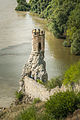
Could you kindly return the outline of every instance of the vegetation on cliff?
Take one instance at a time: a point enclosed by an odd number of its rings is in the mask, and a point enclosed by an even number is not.
[[[70,85],[72,88],[77,84],[80,85],[80,61],[72,65],[65,71],[64,75],[56,77],[57,78],[53,78],[49,80],[46,82],[45,83],[40,80],[37,80],[38,83],[42,84],[49,90],[50,90],[58,86],[59,86],[59,89],[62,85],[62,84],[66,86]]]
[[[78,108],[80,104],[80,93],[76,94],[75,93],[74,91],[67,91],[65,92],[61,92],[57,93],[50,97],[50,98],[46,103],[45,105],[47,114],[50,114],[48,115],[52,116],[57,120],[62,120],[62,119],[67,117],[68,115],[73,113],[77,108],[78,110]]]
[[[45,87],[49,90],[50,90],[58,86],[59,86],[59,89],[62,85],[63,80],[63,76],[58,76],[60,77],[53,78],[49,80],[45,83],[44,84]]]
[[[40,102],[36,102],[34,105],[34,101],[30,107],[24,110],[15,117],[15,120],[64,120],[67,116],[71,114],[76,110],[80,108],[80,93],[76,94],[74,93],[76,92],[70,91],[71,92],[67,91],[65,92],[61,92],[57,93],[50,97],[50,98],[46,103]]]
[[[80,62],[79,62],[75,64],[70,66],[70,67],[65,73],[63,83],[65,85],[71,85],[73,88],[75,84],[80,84]]]
[[[18,5],[17,6],[15,9],[17,11],[29,11],[30,9],[30,5],[25,1],[27,0],[17,0]]]
[[[79,35],[80,27],[80,0],[66,0],[68,1],[64,0],[30,0],[29,3],[31,7],[31,11],[39,14],[40,16],[40,17],[48,19],[49,22],[48,25],[49,30],[52,31],[55,36],[59,38],[66,38],[66,40],[64,42],[64,46],[68,46],[70,47],[71,45],[71,53],[76,55],[80,55],[80,33]]]

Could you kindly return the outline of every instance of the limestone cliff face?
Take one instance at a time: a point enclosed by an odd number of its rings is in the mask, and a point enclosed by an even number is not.
[[[38,79],[43,81],[44,82],[48,80],[48,75],[46,71],[46,61],[45,63],[44,58],[45,44],[45,32],[44,31],[40,31],[40,29],[36,30],[36,29],[32,31],[32,51],[29,58],[27,63],[25,65],[23,71],[23,77],[27,76],[35,80],[39,80]]]
[[[38,79],[43,81],[44,82],[48,80],[48,76],[46,70],[46,61],[45,63],[44,58],[42,54],[43,53],[32,52],[29,58],[27,63],[25,65],[23,72],[23,77],[26,76],[27,76],[35,80],[39,80]]]

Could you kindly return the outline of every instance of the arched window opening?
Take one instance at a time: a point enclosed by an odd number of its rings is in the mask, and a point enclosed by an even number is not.
[[[41,51],[41,43],[39,41],[38,47],[38,51]]]

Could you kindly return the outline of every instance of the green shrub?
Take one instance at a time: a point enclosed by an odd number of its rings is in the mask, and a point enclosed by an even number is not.
[[[50,115],[51,115],[56,119],[61,119],[67,117],[67,115],[71,114],[78,108],[77,105],[80,104],[80,100],[78,99],[76,94],[72,91],[68,92],[70,91],[65,91],[67,92],[61,92],[57,93],[50,97],[50,99],[46,102],[45,106],[46,108],[46,112]]]
[[[42,80],[37,79],[37,82],[41,84],[44,84]]]
[[[62,83],[62,77],[58,76],[60,77],[52,78],[52,79],[48,81],[44,84],[46,88],[51,89],[55,88],[57,86],[61,87]]]
[[[58,86],[61,87],[63,79],[62,76],[58,76],[60,77],[52,78],[53,79],[46,81],[48,82],[42,82],[42,80],[37,80],[37,82],[43,85],[48,89],[49,89],[49,90],[54,88]]]
[[[77,105],[78,109],[80,109],[80,92],[77,93],[77,98],[79,101]]]
[[[51,116],[44,112],[39,111],[39,108],[34,107],[36,106],[32,106],[30,107],[27,109],[22,111],[24,112],[22,112],[17,116],[16,116],[15,120],[56,120],[52,117],[54,116]]]
[[[36,108],[33,106],[31,106],[31,107],[26,110],[25,110],[18,115],[15,119],[16,120],[36,120]]]
[[[66,47],[71,47],[71,44],[67,41],[66,40],[63,42],[63,46]]]
[[[40,98],[34,98],[33,103],[33,104],[40,103],[41,102]]]
[[[40,116],[37,117],[37,120],[56,120],[54,117],[46,113],[42,113],[38,115]]]
[[[16,98],[20,101],[23,99],[24,95],[21,91],[19,92],[16,91]]]
[[[72,86],[73,87],[76,82],[78,84],[80,81],[80,62],[79,62],[75,64],[70,66],[70,67],[65,73],[63,83],[64,85],[68,85],[68,84]]]

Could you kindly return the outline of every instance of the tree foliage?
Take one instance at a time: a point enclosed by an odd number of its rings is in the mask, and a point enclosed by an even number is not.
[[[74,33],[72,37],[73,39],[73,41],[71,45],[71,53],[73,54],[80,55],[80,29],[77,29],[75,33]]]
[[[75,51],[75,48],[77,47],[79,48],[80,47],[79,40],[79,39],[76,41],[74,37],[75,36],[74,34],[78,28],[79,30],[80,28],[80,13],[79,15],[80,11],[80,0],[30,0],[29,3],[31,6],[31,11],[32,11],[39,14],[40,16],[40,17],[48,19],[49,23],[48,22],[48,27],[51,32],[53,32],[54,35],[59,38],[66,38],[67,36],[67,39],[65,43],[64,42],[64,46],[68,46],[70,47],[71,45],[71,52],[74,54],[80,54],[80,50],[78,48],[78,53],[77,51],[76,53],[77,49]],[[77,32],[77,36],[75,37],[79,38]],[[75,45],[76,43],[76,46],[76,47],[75,47],[74,43]]]
[[[80,4],[76,5],[76,7],[71,13],[69,17],[69,19],[67,23],[68,28],[67,29],[67,43],[68,41],[71,45],[71,53],[73,54],[80,55]]]
[[[63,83],[66,85],[70,84],[72,87],[75,83],[79,83],[80,81],[80,62],[76,63],[78,64],[71,65],[71,66],[65,73]]]
[[[15,9],[15,10],[20,11],[29,11],[30,9],[30,5],[25,1],[27,0],[17,0],[18,5],[17,6]]]
[[[56,120],[60,120],[59,119],[61,120],[66,117],[70,114],[72,114],[77,108],[78,110],[78,106],[80,103],[80,96],[79,98],[80,95],[76,95],[73,91],[68,92],[70,91],[65,91],[67,92],[61,92],[57,93],[50,97],[50,99],[46,102],[45,107],[46,107],[46,111],[49,115],[53,116]]]
[[[29,3],[31,7],[31,11],[34,11],[36,13],[41,14],[44,10],[49,4],[49,2],[52,0],[30,0]]]
[[[60,77],[53,78],[50,80],[49,80],[44,84],[47,89],[49,89],[49,90],[54,88],[58,86],[61,87],[62,85],[63,77],[62,76],[58,76]]]

